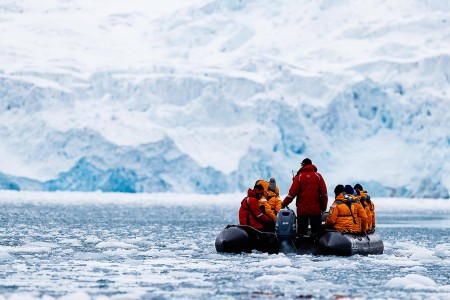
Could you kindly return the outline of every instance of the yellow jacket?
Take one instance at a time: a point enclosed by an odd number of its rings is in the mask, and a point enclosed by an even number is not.
[[[367,193],[366,191],[360,191],[360,195],[362,193],[364,196],[366,200],[367,206],[369,207],[370,215],[370,216],[368,214],[368,219],[370,218],[370,227],[368,227],[368,230],[372,230],[376,225],[375,207],[374,203],[371,199],[371,198]]]
[[[364,208],[362,204],[360,203],[358,198],[352,195],[349,196],[353,197],[354,213],[354,217],[357,223],[353,224],[352,231],[355,232],[366,232],[367,230],[367,215]]]
[[[372,224],[371,228],[372,230],[375,226],[376,225],[375,220],[376,220],[375,213],[375,207],[373,201],[371,201],[369,205],[371,214],[372,216]]]
[[[360,195],[358,197],[365,210],[367,217],[367,231],[371,230],[373,227],[373,216],[370,203],[367,202],[367,193],[366,195],[365,191],[360,191]]]
[[[254,184],[260,184],[263,186],[264,190],[264,198],[260,200],[260,206],[263,205],[265,210],[265,214],[269,216],[272,220],[276,221],[276,216],[281,207],[282,202],[279,197],[279,190],[278,186],[276,186],[276,190],[274,191],[269,190],[269,182],[264,180],[259,180]]]
[[[351,232],[355,221],[356,224],[356,220],[354,220],[354,207],[352,202],[352,198],[347,195],[345,196],[343,192],[336,197],[334,202],[330,208],[329,214],[325,222],[325,226],[329,228],[330,227],[342,232]]]
[[[282,203],[282,201],[279,197],[279,195],[274,192],[269,190],[267,193],[267,201],[269,204],[271,209],[274,216],[273,220],[274,220],[275,222],[277,213],[280,211]]]
[[[262,199],[258,200],[259,205],[262,212],[269,217],[274,221],[276,220],[276,214],[274,214],[272,210],[269,202],[264,198],[260,198]]]

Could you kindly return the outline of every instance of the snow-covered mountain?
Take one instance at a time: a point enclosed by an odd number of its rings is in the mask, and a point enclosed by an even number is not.
[[[381,196],[450,197],[450,3],[445,0],[362,1],[232,0],[167,0],[163,3],[150,1],[48,0],[43,1],[8,0],[0,2],[0,189],[148,192],[160,191],[215,193],[243,191],[260,178],[276,177],[282,194],[286,194],[291,182],[292,170],[296,171],[303,158],[310,157],[324,176],[331,194],[335,185],[360,182],[371,194]]]

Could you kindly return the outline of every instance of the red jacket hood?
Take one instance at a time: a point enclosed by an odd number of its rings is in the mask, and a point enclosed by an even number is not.
[[[253,191],[254,190],[249,188],[247,192],[247,195],[248,197],[257,198],[257,196],[255,192]]]
[[[306,165],[299,169],[298,174],[300,173],[307,172],[317,172],[317,169],[315,165],[311,164],[312,165]]]

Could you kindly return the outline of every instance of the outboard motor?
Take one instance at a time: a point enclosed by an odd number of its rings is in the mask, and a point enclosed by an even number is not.
[[[296,219],[295,214],[291,209],[285,208],[279,211],[277,215],[275,232],[278,238],[279,242],[279,252],[286,254],[293,253],[297,254],[297,250],[295,245],[296,227]]]

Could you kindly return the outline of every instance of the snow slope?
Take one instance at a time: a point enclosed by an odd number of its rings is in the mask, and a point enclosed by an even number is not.
[[[124,1],[63,1],[49,0],[37,2],[13,0],[0,3],[0,139],[0,188],[28,190],[57,190],[147,192],[156,191],[216,193],[243,191],[258,178],[276,177],[283,195],[288,191],[292,170],[296,171],[303,157],[310,157],[325,177],[330,191],[339,183],[360,183],[374,195],[385,196],[448,198],[450,189],[450,115],[448,111],[450,86],[450,4],[446,1],[326,1],[242,1],[172,0],[156,4],[141,0]]]

